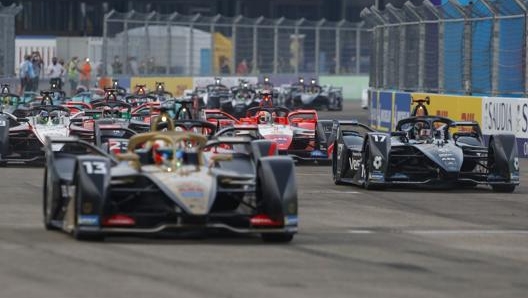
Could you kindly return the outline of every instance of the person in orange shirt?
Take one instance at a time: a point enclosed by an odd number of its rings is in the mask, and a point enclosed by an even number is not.
[[[86,58],[85,61],[81,67],[80,76],[80,84],[84,86],[87,90],[91,87],[91,73],[92,69],[91,67],[89,58]]]

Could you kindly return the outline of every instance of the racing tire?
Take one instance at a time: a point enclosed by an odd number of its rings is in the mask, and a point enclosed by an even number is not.
[[[294,234],[288,233],[263,233],[262,232],[261,237],[264,242],[275,243],[287,243],[292,241],[294,236]]]
[[[492,184],[491,187],[494,192],[501,193],[511,193],[515,190],[516,186],[517,185],[509,184]],[[489,149],[488,156],[492,159],[487,162],[491,163],[488,166],[490,170],[488,171],[493,172],[495,169],[496,164],[495,161],[495,155],[494,155],[496,150],[495,148],[496,146],[494,140],[492,139],[489,144]]]
[[[259,211],[267,215],[274,220],[284,219],[283,202],[281,197],[277,197],[276,192],[272,191],[274,186],[272,181],[265,179],[266,175],[260,163],[257,170],[257,200],[261,202],[257,204],[260,205]],[[289,242],[293,239],[294,234],[287,232],[278,232],[276,233],[261,233],[261,237],[264,242],[284,243]]]
[[[337,106],[336,110],[339,111],[343,111],[343,100],[341,97],[338,101],[337,99]]]
[[[365,148],[365,152],[366,152],[364,160],[364,166],[365,174],[363,186],[366,190],[381,190],[384,188],[383,186],[370,183],[368,177],[370,176],[371,164],[370,159],[369,161],[370,155],[370,149],[368,145]]]
[[[50,197],[52,196],[52,192],[53,188],[49,185],[48,172],[47,168],[45,168],[44,176],[43,189],[43,223],[46,230],[57,230],[57,228],[52,225],[51,220],[51,206]]]
[[[337,150],[334,150],[332,154],[332,175],[333,181],[335,185],[342,185],[344,184],[337,175]],[[337,141],[334,145],[334,148],[337,148]]]
[[[91,241],[95,242],[104,241],[104,235],[100,233],[94,232],[87,232],[80,230],[78,224],[77,219],[78,221],[77,210],[77,200],[82,197],[79,185],[79,183],[83,183],[78,178],[75,184],[76,184],[75,190],[74,207],[75,205],[74,212],[75,213],[74,220],[74,226],[72,232],[72,234],[73,238],[79,241]]]
[[[283,210],[282,209],[282,201],[279,197],[278,199],[271,190],[273,187],[266,178],[265,180],[266,175],[263,170],[259,164],[257,171],[257,197],[260,201],[261,211],[271,217],[282,217]]]
[[[499,193],[511,193],[515,190],[516,186],[517,185],[508,184],[506,185],[493,185],[491,186],[493,191]]]

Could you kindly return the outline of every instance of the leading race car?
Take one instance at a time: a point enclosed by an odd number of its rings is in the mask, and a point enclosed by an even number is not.
[[[166,131],[134,135],[130,140],[127,153],[113,157],[94,146],[76,138],[51,138],[46,145],[47,164],[44,176],[43,207],[44,224],[46,229],[59,229],[70,233],[77,239],[99,240],[108,235],[129,234],[139,235],[166,231],[209,230],[227,230],[237,233],[259,233],[265,241],[290,242],[297,231],[297,193],[293,161],[290,157],[277,156],[275,143],[264,140],[251,141],[246,138],[219,138],[208,141],[204,136],[187,132]]]
[[[512,192],[519,183],[519,163],[515,135],[511,134],[499,134],[491,136],[486,147],[478,122],[461,122],[438,116],[419,116],[399,120],[395,131],[390,134],[372,131],[365,125],[345,123],[336,123],[334,130],[337,136],[332,167],[333,179],[336,184],[349,183],[360,185],[368,189],[382,188],[394,185],[418,185],[436,187],[448,187],[459,186],[472,187],[480,184],[489,185],[496,192]]]

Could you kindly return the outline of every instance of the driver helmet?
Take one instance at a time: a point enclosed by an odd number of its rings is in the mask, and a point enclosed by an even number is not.
[[[46,124],[48,122],[49,118],[49,113],[46,111],[42,110],[37,116],[37,122],[40,124]]]
[[[417,139],[426,139],[431,133],[431,131],[426,123],[422,122],[418,122],[414,124],[413,131],[414,137]]]
[[[155,164],[158,165],[164,165],[168,164],[173,157],[173,152],[172,148],[169,147],[165,141],[159,140],[155,140],[152,146],[153,159]]]
[[[265,111],[260,111],[258,115],[259,123],[263,124],[267,124],[272,122],[272,116],[269,112]]]
[[[272,106],[273,104],[273,100],[272,93],[268,90],[263,90],[261,93],[261,106]]]
[[[52,124],[59,124],[60,122],[60,118],[61,112],[59,111],[54,111],[50,113],[50,117]]]
[[[420,106],[417,106],[415,114],[417,116],[426,116],[425,108],[423,106],[419,105]]]

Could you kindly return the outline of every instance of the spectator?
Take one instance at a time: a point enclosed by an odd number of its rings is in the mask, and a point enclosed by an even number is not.
[[[32,81],[31,85],[32,89],[31,90],[35,92],[39,89],[39,85],[40,75],[43,70],[42,68],[43,64],[42,59],[40,55],[40,52],[36,51],[37,52],[33,52],[32,59],[33,70],[35,75],[35,77],[30,81]]]
[[[67,69],[67,74],[70,85],[70,95],[72,96],[77,93],[76,92],[79,82],[79,76],[78,57],[76,57],[76,56],[72,58],[68,64]]]
[[[84,63],[82,64],[80,74],[80,84],[84,86],[87,90],[90,88],[91,76],[91,72],[92,70],[89,58],[86,58]]]
[[[139,66],[136,57],[129,57],[128,65],[129,69],[131,75],[136,76],[139,74]]]
[[[220,66],[221,64],[220,73],[223,74],[229,74],[231,73],[229,65],[229,61],[226,56],[221,56],[220,59]]]
[[[242,60],[238,65],[236,71],[237,75],[247,75],[248,71],[248,67],[246,59],[242,59]]]
[[[115,55],[114,57],[114,61],[111,66],[112,66],[114,76],[115,75],[119,75],[123,73],[123,65],[118,55]]]
[[[57,57],[53,57],[52,60],[52,64],[49,65],[47,69],[47,75],[50,79],[50,81],[55,79],[57,83],[58,81],[58,86],[56,86],[60,89],[62,89],[62,77],[64,73],[64,69],[63,67],[58,61]]]
[[[25,91],[31,91],[32,89],[32,85],[31,87],[33,77],[35,76],[33,68],[33,65],[31,61],[31,55],[25,55],[24,57],[24,61],[20,64],[19,68],[20,88],[20,92],[21,96]]]
[[[60,64],[63,69],[63,72],[61,76],[62,85],[64,86],[64,85],[66,81],[67,70],[64,59],[59,59],[58,63]]]

